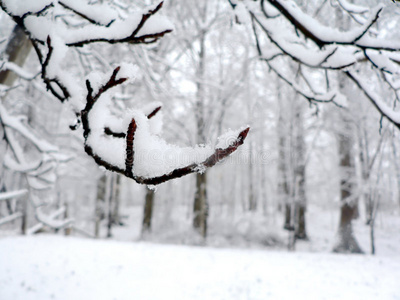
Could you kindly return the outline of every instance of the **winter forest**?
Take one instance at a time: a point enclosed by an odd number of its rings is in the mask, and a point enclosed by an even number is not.
[[[400,33],[400,3],[388,0],[157,0],[0,0],[0,299],[191,299],[400,299]]]

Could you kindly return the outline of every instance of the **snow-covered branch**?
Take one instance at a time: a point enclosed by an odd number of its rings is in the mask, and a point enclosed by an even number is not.
[[[20,190],[9,192],[4,192],[0,193],[0,201],[9,199],[16,198],[20,197],[26,194],[27,194],[28,191],[24,189],[25,190]]]
[[[154,185],[195,172],[201,172],[224,159],[236,150],[244,141],[249,131],[249,127],[235,131],[231,131],[220,137],[215,148],[200,145],[194,148],[173,146],[167,143],[156,134],[150,123],[151,120],[157,117],[157,113],[161,107],[156,104],[154,109],[148,114],[140,110],[129,110],[121,119],[103,113],[109,99],[105,93],[110,89],[125,82],[127,78],[117,76],[122,69],[118,66],[111,75],[108,81],[95,90],[88,79],[87,84],[87,103],[81,113],[85,142],[85,151],[94,158],[97,164],[107,169],[124,175],[142,184]],[[111,122],[113,129],[108,126]]]
[[[371,90],[367,83],[363,82],[363,79],[354,72],[350,71],[345,71],[345,73],[360,89],[382,115],[384,116],[391,122],[400,130],[400,112],[396,111],[385,102],[381,98],[380,96]]]
[[[312,40],[317,46],[321,48],[327,45],[333,44],[342,45],[358,45],[358,43],[366,34],[371,27],[377,20],[384,6],[380,5],[370,11],[370,16],[367,22],[358,28],[344,32],[338,30],[330,27],[324,26],[315,19],[309,16],[300,9],[293,1],[271,0],[267,0],[269,4],[270,4],[280,11],[283,16],[299,31],[308,39]],[[261,6],[264,5],[265,0],[261,0]]]
[[[5,62],[1,63],[0,61],[0,71],[4,70],[8,70],[13,72],[21,78],[29,81],[34,79],[37,75],[38,74],[32,74],[26,71],[25,70],[14,63],[10,62]]]
[[[126,42],[135,44],[142,43],[150,43],[154,42],[159,38],[172,31],[173,27],[166,17],[155,15],[162,7],[163,3],[162,1],[156,5],[140,12],[131,14],[125,19],[119,17],[116,11],[106,4],[100,5],[90,5],[81,1],[73,0],[53,1],[49,0],[35,1],[25,1],[1,0],[0,7],[13,18],[16,23],[23,27],[33,40],[41,44],[45,44],[47,37],[51,31],[55,31],[64,38],[67,46],[74,47],[78,47],[95,42],[120,43]],[[62,20],[57,20],[62,18],[53,18],[56,13],[58,17],[61,10],[72,11],[75,17],[88,21],[88,23],[78,28],[71,28],[68,21]]]
[[[6,110],[4,106],[0,104],[0,122],[4,131],[4,138],[8,146],[5,154],[3,163],[6,168],[18,172],[26,174],[29,185],[34,189],[40,190],[50,188],[54,183],[56,179],[55,170],[59,163],[68,161],[72,158],[59,152],[59,148],[45,140],[37,137],[33,130],[29,125],[25,123],[25,119],[19,116],[13,116]],[[39,158],[32,161],[28,161],[20,142],[14,133],[17,133],[29,143],[35,147],[40,154]]]
[[[58,152],[59,148],[38,137],[25,121],[23,117],[11,115],[0,103],[0,122],[4,131],[4,139],[7,143],[7,147],[3,163],[4,167],[16,172],[23,173],[25,176],[31,192],[29,197],[32,201],[34,191],[46,190],[53,187],[57,178],[56,173],[57,165],[61,162],[65,162],[71,158]],[[28,142],[33,145],[40,154],[38,159],[32,161],[26,160],[26,153],[20,143],[20,141],[15,134],[16,132]],[[0,200],[19,197],[27,193],[27,190],[22,190],[6,193],[0,193]],[[52,227],[50,220],[53,220],[40,210],[45,203],[39,205],[34,205],[35,213],[38,219],[45,219],[49,221],[48,226]],[[17,218],[24,216],[26,212],[16,212],[0,220],[0,225],[11,221]],[[61,222],[66,227],[72,220],[56,220],[57,226],[61,226]]]
[[[173,30],[173,26],[166,17],[157,14],[163,5],[162,1],[155,5],[141,11],[134,12],[123,18],[113,8],[106,4],[89,4],[81,1],[73,0],[53,1],[49,0],[35,1],[26,1],[0,0],[0,7],[13,18],[16,23],[21,26],[29,36],[42,66],[42,77],[47,87],[53,95],[61,101],[70,100],[79,96],[76,87],[76,82],[59,69],[62,60],[65,56],[69,47],[81,47],[89,44],[101,42],[112,44],[122,43],[137,44],[143,44],[152,43]],[[72,21],[82,20],[87,21],[77,26],[71,26]]]

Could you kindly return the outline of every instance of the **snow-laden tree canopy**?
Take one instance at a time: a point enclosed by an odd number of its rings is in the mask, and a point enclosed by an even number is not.
[[[400,113],[396,108],[396,104],[399,100],[400,51],[400,40],[387,38],[388,34],[387,30],[380,30],[378,24],[381,20],[381,16],[384,10],[399,9],[396,5],[386,0],[372,8],[366,5],[357,5],[345,0],[331,1],[331,6],[328,14],[322,15],[321,11],[324,6],[329,6],[329,1],[322,1],[313,11],[307,12],[293,1],[283,0],[260,0],[258,1],[229,1],[234,9],[240,22],[252,24],[259,55],[267,64],[269,68],[296,91],[312,103],[321,102],[332,102],[340,106],[346,106],[346,100],[333,83],[334,72],[341,72],[358,87],[382,115],[400,129]],[[391,97],[381,95],[374,90],[374,82],[381,82]],[[293,72],[286,67],[287,63],[296,64],[298,72]],[[345,15],[348,19],[341,19],[339,15]]]

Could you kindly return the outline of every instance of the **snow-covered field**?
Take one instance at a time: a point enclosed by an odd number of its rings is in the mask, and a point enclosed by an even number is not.
[[[119,299],[141,300],[150,299],[174,300],[187,299],[194,300],[237,299],[364,299],[400,299],[400,256],[341,255],[325,253],[283,252],[239,249],[235,250],[198,247],[163,245],[156,244],[94,240],[48,235],[31,237],[9,237],[0,239],[0,300],[86,299],[106,300]]]

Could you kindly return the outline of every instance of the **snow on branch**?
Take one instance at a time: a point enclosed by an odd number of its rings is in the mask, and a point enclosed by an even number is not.
[[[154,185],[195,172],[201,172],[224,159],[236,150],[244,141],[249,131],[249,127],[236,131],[230,132],[220,137],[215,148],[208,146],[201,145],[194,148],[186,147],[179,147],[169,144],[153,133],[150,127],[149,120],[156,116],[161,107],[157,107],[147,114],[139,110],[129,110],[122,119],[110,120],[113,116],[104,114],[104,108],[109,100],[106,94],[109,89],[125,82],[127,78],[118,76],[122,68],[116,67],[107,82],[102,85],[95,91],[91,82],[87,79],[87,100],[85,108],[81,111],[82,123],[85,141],[85,151],[94,158],[97,164],[107,169],[124,175],[142,184]],[[120,128],[119,132],[112,130],[106,124],[111,122],[115,124],[119,122]]]
[[[28,1],[0,0],[0,7],[13,18],[15,22],[25,29],[33,41],[41,44],[45,44],[47,37],[52,32],[56,31],[58,35],[63,37],[67,46],[72,47],[79,47],[89,44],[99,42],[106,42],[111,44],[120,43],[130,43],[134,44],[145,43],[152,43],[173,30],[173,26],[166,17],[155,14],[163,7],[163,2],[160,2],[156,5],[140,12],[130,14],[126,19],[119,17],[115,10],[106,4],[100,5],[91,5],[81,1],[73,0],[51,1],[47,0],[39,1]],[[74,16],[89,22],[78,28],[72,28],[63,17],[53,19],[52,15],[57,14],[59,15],[62,10],[73,12]]]
[[[17,212],[7,216],[0,219],[0,225],[2,225],[10,222],[14,220],[22,217],[24,215],[20,212]]]
[[[42,66],[42,78],[48,90],[58,99],[63,102],[68,100],[79,111],[80,99],[84,92],[74,78],[60,68],[63,60],[70,47],[81,47],[88,44],[103,42],[111,44],[121,43],[140,44],[152,43],[173,30],[173,24],[165,17],[158,14],[163,5],[162,1],[157,4],[145,9],[131,13],[126,17],[121,17],[116,10],[105,3],[101,4],[91,4],[86,1],[70,0],[55,1],[45,0],[32,1],[24,0],[19,1],[7,0],[0,0],[0,7],[13,18],[16,23],[21,26],[29,36]],[[70,25],[72,20],[80,20],[87,21],[75,26]],[[13,68],[14,72],[22,70]]]
[[[64,214],[66,210],[65,206],[60,207],[59,209],[55,211],[50,214],[43,212],[43,207],[41,206],[35,209],[35,215],[37,220],[44,225],[45,225],[53,229],[57,230],[70,226],[74,221],[74,220],[70,218],[64,219],[57,219]]]
[[[362,6],[351,3],[345,0],[337,0],[337,1],[342,8],[348,12],[354,14],[363,14],[368,12],[369,10],[369,8],[365,6]]]
[[[335,101],[336,95],[333,91],[322,93],[316,92],[309,82],[305,78],[306,84],[310,87],[310,91],[307,91],[303,88],[297,83],[282,72],[280,66],[277,65],[274,60],[277,56],[277,55],[272,56],[268,59],[265,54],[264,54],[259,40],[254,22],[254,15],[253,17],[252,27],[256,42],[256,46],[260,59],[266,62],[270,70],[272,70],[276,75],[293,89],[297,93],[302,96],[306,99],[311,103],[325,103],[329,102],[333,103],[338,106],[342,105],[339,101]],[[307,77],[303,74],[302,74],[303,78]]]
[[[342,69],[352,65],[357,62],[358,57],[352,53],[343,51],[343,49],[333,45],[328,45],[321,49],[314,49],[311,47],[307,47],[304,42],[299,42],[299,36],[294,32],[289,31],[283,36],[281,30],[276,19],[271,19],[261,20],[255,16],[252,12],[251,15],[271,41],[282,53],[287,55],[297,62],[299,62],[311,68],[332,69]],[[340,60],[335,58],[340,57]]]
[[[0,106],[0,119],[3,126],[10,128],[18,132],[32,143],[39,151],[44,152],[57,152],[59,148],[51,144],[45,140],[39,138],[32,133],[32,128],[28,128],[29,125],[23,123],[20,117],[10,115],[1,103]]]
[[[358,14],[364,14],[369,13],[368,18],[353,29],[344,32],[336,28],[328,27],[323,25],[315,18],[304,13],[293,1],[273,0],[260,0],[260,8],[257,9],[253,6],[249,6],[250,13],[272,42],[283,52],[295,60],[311,67],[316,67],[332,69],[336,69],[345,68],[355,63],[365,59],[364,51],[375,51],[380,52],[379,55],[391,55],[390,52],[396,52],[400,50],[400,42],[378,38],[369,34],[373,26],[377,21],[383,8],[383,3],[371,9],[368,8],[352,5],[343,0],[339,1],[340,7]],[[280,11],[279,18],[267,18],[262,12],[265,8],[266,3]],[[318,48],[318,50],[312,48],[307,41],[312,41]],[[286,26],[282,20],[291,25],[291,27]],[[312,62],[310,57],[315,57]]]
[[[70,156],[64,155],[59,152],[59,148],[45,140],[37,137],[33,129],[26,123],[24,118],[20,116],[13,116],[6,110],[4,106],[0,104],[0,122],[4,131],[4,139],[8,146],[5,154],[3,163],[5,167],[16,172],[25,173],[30,187],[37,190],[48,189],[53,186],[56,180],[56,176],[55,171],[58,164],[70,160]],[[40,154],[39,158],[28,162],[23,148],[15,134],[16,132],[28,142],[32,144]]]
[[[357,23],[361,25],[364,25],[367,21],[368,23],[368,19],[365,15],[369,13],[370,10],[369,7],[351,3],[346,0],[336,0],[339,5],[343,10],[345,12]],[[372,28],[368,31],[376,35],[379,33],[376,29]]]
[[[10,0],[0,0],[0,7],[6,12],[10,15],[19,18],[23,18],[29,15],[38,15],[48,9],[48,8],[53,6],[53,0],[34,0],[36,1],[28,0],[20,0],[16,1]]]
[[[75,32],[72,31],[65,39],[67,46],[79,47],[88,44],[98,42],[106,42],[111,44],[122,43],[129,43],[134,44],[145,43],[145,44],[154,42],[173,30],[172,24],[165,18],[161,16],[155,15],[161,8],[164,2],[160,2],[155,8],[149,9],[141,14],[137,14],[130,18],[125,20],[119,20],[111,21],[107,26],[101,27],[94,25],[86,27],[84,31],[82,30]]]
[[[34,79],[37,75],[37,74],[34,75],[26,71],[22,68],[16,64],[12,62],[3,62],[5,63],[0,63],[0,71],[4,69],[4,70],[8,70],[13,72],[21,78],[29,81]]]
[[[300,9],[293,1],[271,0],[266,0],[272,5],[283,14],[282,15],[298,30],[303,33],[304,36],[312,41],[321,48],[324,46],[331,44],[356,44],[368,31],[377,20],[383,8],[383,5],[379,5],[370,12],[370,16],[368,22],[357,28],[346,32],[343,32],[333,28],[325,26],[317,21],[317,20],[309,16]],[[264,5],[265,0],[261,0],[261,5]]]
[[[65,1],[57,1],[61,6],[67,9],[72,11],[72,12],[93,24],[108,27],[116,20],[118,14],[110,13],[104,13],[104,8],[100,6],[96,5],[90,5],[80,0],[67,0]]]
[[[30,198],[32,201],[33,191],[37,191],[51,189],[54,185],[57,179],[56,170],[59,163],[68,161],[71,157],[59,153],[59,148],[36,136],[32,128],[26,123],[24,118],[20,116],[13,116],[6,110],[4,106],[0,104],[0,122],[4,131],[4,139],[7,143],[7,147],[3,163],[4,167],[17,172],[23,173],[26,177],[30,192]],[[64,227],[70,224],[72,220],[54,220],[46,215],[43,211],[39,211],[39,206],[33,205],[38,218],[45,220],[47,225],[56,228]],[[27,160],[25,152],[20,142],[20,138],[17,138],[15,134],[16,132],[27,141],[35,146],[40,155],[38,159],[32,160]],[[27,193],[27,190],[22,190],[6,193],[0,193],[0,200],[19,197]],[[16,213],[0,220],[0,224],[12,220],[16,214],[23,215],[20,213]],[[40,207],[43,209],[44,202]]]
[[[22,190],[13,191],[9,192],[4,192],[0,193],[0,201],[9,199],[16,198],[20,197],[26,194],[27,194],[28,191],[26,189],[22,189]]]

